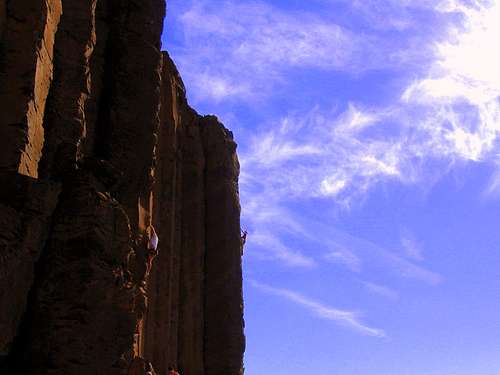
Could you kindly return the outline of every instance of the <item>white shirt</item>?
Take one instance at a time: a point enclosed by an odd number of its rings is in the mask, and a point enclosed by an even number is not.
[[[156,251],[158,244],[159,240],[157,234],[153,231],[152,237],[151,235],[148,246],[148,248],[153,250]]]

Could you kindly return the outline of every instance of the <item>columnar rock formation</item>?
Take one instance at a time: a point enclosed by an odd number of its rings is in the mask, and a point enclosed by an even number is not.
[[[184,375],[240,375],[244,346],[238,180],[239,167],[232,135],[214,116],[201,117],[188,106],[182,81],[168,54],[159,52],[165,5],[163,0],[0,0],[0,374],[127,374],[166,373],[168,366],[177,366]],[[154,225],[160,239],[157,257],[152,262],[146,247],[148,226]]]

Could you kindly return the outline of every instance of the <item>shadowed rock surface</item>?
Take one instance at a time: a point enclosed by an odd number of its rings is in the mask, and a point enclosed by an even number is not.
[[[213,116],[202,117],[189,107],[181,78],[167,53],[159,51],[165,5],[164,0],[0,0],[0,374],[166,374],[168,366],[177,366],[183,375],[241,375],[244,346],[240,222],[238,187],[239,166],[232,134]],[[146,230],[152,224],[160,238],[157,257],[150,263]]]

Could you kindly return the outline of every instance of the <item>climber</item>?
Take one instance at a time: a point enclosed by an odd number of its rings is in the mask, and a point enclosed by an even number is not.
[[[155,372],[153,367],[151,363],[150,362],[146,362],[145,369],[146,371],[146,375],[156,375],[156,372]]]
[[[158,250],[157,249],[159,240],[154,228],[151,224],[148,228],[147,232],[148,236],[147,251],[148,273],[151,270],[153,261],[158,254]]]
[[[245,229],[243,232],[242,230],[241,236],[241,240],[243,246],[246,242],[248,233]]]
[[[168,369],[169,373],[168,371],[168,375],[180,375],[175,369],[173,366],[170,366]]]

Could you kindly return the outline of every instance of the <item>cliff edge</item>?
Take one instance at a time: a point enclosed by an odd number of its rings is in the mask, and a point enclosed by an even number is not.
[[[159,51],[165,6],[165,0],[0,0],[0,374],[54,375],[91,374],[166,374],[169,366],[176,366],[183,375],[242,375],[244,350],[240,220],[238,185],[239,166],[232,134],[213,116],[201,116],[189,107],[181,78],[167,53]],[[152,227],[160,237],[157,252],[152,253],[148,246]]]

